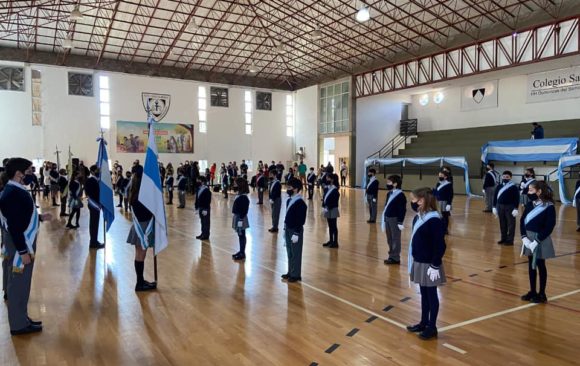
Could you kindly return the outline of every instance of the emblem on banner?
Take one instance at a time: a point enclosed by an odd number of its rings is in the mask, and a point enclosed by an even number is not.
[[[479,104],[484,98],[486,89],[484,88],[479,88],[477,89],[473,89],[472,92],[472,97],[475,102]]]
[[[164,118],[169,110],[171,97],[170,95],[166,94],[147,93],[143,92],[142,95],[142,100],[145,111],[149,108],[154,120],[158,122]]]

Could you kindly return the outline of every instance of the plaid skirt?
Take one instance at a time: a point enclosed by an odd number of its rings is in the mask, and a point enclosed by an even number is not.
[[[547,238],[540,242],[539,243],[536,249],[536,259],[550,259],[555,257],[555,251],[551,237],[547,237]],[[529,240],[533,241],[537,239],[538,233],[527,230],[526,235]],[[524,255],[528,256],[532,256],[533,254],[528,248],[524,248]]]
[[[141,245],[141,240],[135,229],[134,225],[132,225],[129,233],[127,239],[127,243],[133,245]],[[139,224],[144,232],[146,231],[148,224],[149,226],[149,221],[145,221],[147,222],[139,222]],[[149,242],[152,243],[154,242],[154,231],[153,229],[151,233],[149,236]]]
[[[232,228],[234,231],[238,231],[238,229],[240,229],[244,230],[250,227],[249,225],[248,216],[246,215],[242,221],[243,221],[242,227],[240,228],[238,228],[237,224],[240,219],[239,219],[238,215],[234,215],[232,221]]]
[[[428,287],[434,287],[439,286],[446,282],[446,278],[444,268],[442,263],[439,269],[440,273],[440,278],[435,281],[431,281],[431,280],[427,274],[427,271],[430,266],[430,263],[422,263],[414,261],[412,265],[410,276],[411,281],[421,286]]]

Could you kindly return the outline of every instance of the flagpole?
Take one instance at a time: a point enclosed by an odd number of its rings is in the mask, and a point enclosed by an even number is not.
[[[153,247],[154,257],[154,280],[157,285],[158,285],[158,271],[157,256],[156,252],[155,247]],[[150,134],[151,132],[151,121],[150,116],[151,110],[150,112],[149,100],[147,103],[146,110],[147,114],[148,128]]]

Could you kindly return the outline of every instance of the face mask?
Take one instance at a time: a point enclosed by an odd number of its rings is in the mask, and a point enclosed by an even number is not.
[[[418,210],[419,206],[417,202],[411,202],[411,209],[416,212],[418,212]]]
[[[505,184],[509,183],[511,180],[509,179],[502,179],[502,182]]]
[[[394,185],[390,184],[387,184],[386,187],[387,190],[392,190],[394,189]]]
[[[533,194],[528,193],[527,196],[531,201],[535,201],[539,198],[537,194],[535,193],[531,193]]]
[[[486,169],[487,171],[491,171],[491,168],[487,167]]]
[[[442,181],[440,182],[444,181],[444,179],[446,178],[442,177],[437,178],[440,180],[438,181]]]
[[[293,196],[294,192],[292,189],[288,189],[287,192],[286,192],[289,197]]]
[[[374,175],[371,174],[366,175],[370,178]]]
[[[527,178],[530,178],[532,176],[529,174],[525,174],[526,179]]]
[[[31,175],[25,175],[23,179],[23,185],[27,186],[33,183],[33,176]]]

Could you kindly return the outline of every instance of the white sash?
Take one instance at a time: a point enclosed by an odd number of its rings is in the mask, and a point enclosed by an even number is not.
[[[97,210],[101,210],[100,205],[90,198],[88,198],[88,204],[92,207]]]
[[[335,190],[336,190],[336,187],[334,186],[329,186],[329,188],[327,192],[324,197],[324,203],[326,203],[327,197],[328,199],[330,193]]]
[[[437,188],[437,191],[439,191],[444,187],[447,185],[451,184],[450,183],[449,181],[445,181],[441,182]]]
[[[184,179],[186,178],[182,175],[183,176],[178,177],[177,182],[178,190],[179,188],[179,183]]]
[[[575,192],[573,196],[573,200],[574,199],[580,194],[580,185],[577,190]]]
[[[277,180],[278,179],[274,180],[270,187],[269,191],[270,195],[274,186],[275,185],[281,183]]]
[[[382,215],[382,222],[381,227],[382,231],[385,231],[386,227],[385,217],[387,209],[389,205],[397,195],[398,195],[403,192],[399,189],[394,189],[391,193],[386,204],[385,205]]]
[[[493,171],[488,171],[487,174],[490,174],[492,177],[496,185],[498,184],[498,177],[495,173],[495,171],[491,170]]]
[[[40,222],[38,213],[35,207],[33,202],[31,202],[33,209],[32,215],[28,226],[24,233],[25,242],[28,251],[32,258],[34,256],[34,252],[33,245],[37,235],[39,228]],[[13,262],[13,272],[22,272],[24,269],[24,265],[21,258],[20,254],[16,250]],[[28,192],[23,186],[13,181],[9,181],[8,184]],[[9,230],[6,223],[4,220],[3,224],[6,230]],[[31,195],[30,198],[32,200]]]
[[[545,203],[547,204],[542,204],[537,206],[529,212],[524,221],[526,226],[532,219],[533,219],[539,215],[548,208],[551,204],[552,203]]]
[[[412,233],[409,245],[408,254],[408,272],[410,275],[413,263],[412,250],[412,244],[414,236],[420,227],[429,220],[436,217],[439,218],[440,216],[437,211],[430,211],[422,217],[419,214],[418,218],[413,227]]]
[[[208,189],[207,186],[203,185],[205,186],[201,186],[197,193],[197,197],[195,198],[199,199],[199,198],[204,191]]]
[[[155,243],[151,243],[149,239],[153,231],[154,223],[154,218],[151,218],[144,232],[139,222],[136,217],[136,215],[132,215],[133,223],[135,231],[140,240],[142,248],[146,249],[149,247],[153,247]]]
[[[376,176],[372,176],[369,181],[366,188],[368,189],[373,182],[376,181]]]
[[[499,200],[499,199],[504,192],[509,188],[512,186],[514,186],[514,183],[510,181],[506,184],[499,190],[497,199]]]
[[[295,202],[299,200],[303,200],[303,198],[301,194],[297,194],[293,196],[287,204],[286,210],[286,214],[288,212],[290,208]]]
[[[315,173],[309,173],[307,179],[308,182],[310,182],[310,178],[313,176],[317,176],[316,175]],[[312,184],[314,183],[310,183],[308,184]]]

